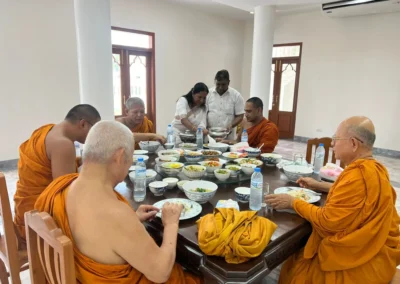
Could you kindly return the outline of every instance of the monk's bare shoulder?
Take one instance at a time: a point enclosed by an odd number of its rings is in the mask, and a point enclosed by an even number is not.
[[[124,226],[128,223],[126,222],[133,223],[139,223],[141,226],[141,223],[137,215],[130,205],[124,202],[117,199],[113,199],[113,200],[109,202],[105,218],[107,218],[109,222],[114,224],[118,226]]]
[[[72,141],[66,137],[61,135],[57,135],[57,133],[49,133],[49,134],[46,138],[46,148],[47,154],[50,160],[51,160],[52,156],[57,155],[65,156],[73,155],[75,159],[75,147],[73,141]]]

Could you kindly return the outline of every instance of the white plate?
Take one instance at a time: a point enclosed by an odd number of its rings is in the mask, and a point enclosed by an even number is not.
[[[148,153],[148,151],[146,150],[135,150],[134,153],[134,155],[147,155]]]
[[[165,202],[169,202],[172,203],[177,202],[183,204],[185,208],[189,208],[191,209],[187,209],[184,213],[182,213],[179,220],[184,220],[192,218],[200,214],[202,210],[202,208],[200,204],[194,201],[188,199],[178,198],[169,198],[171,199],[166,199],[156,202],[156,203],[152,205],[160,209],[162,209]],[[156,216],[161,218],[161,214],[159,211]]]
[[[282,187],[274,190],[274,194],[278,194],[287,193],[290,191],[295,190],[302,190],[311,198],[306,202],[310,203],[313,203],[318,202],[321,198],[320,194],[314,191],[307,189],[299,187]]]
[[[244,163],[250,163],[248,162],[243,162],[243,160],[252,160],[252,163],[250,164],[253,164],[257,166],[262,166],[263,164],[264,163],[260,160],[253,158],[238,158],[240,159],[235,159],[234,162],[238,163],[240,165]]]

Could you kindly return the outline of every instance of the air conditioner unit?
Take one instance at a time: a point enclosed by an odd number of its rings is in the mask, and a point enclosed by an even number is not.
[[[332,17],[344,17],[360,15],[373,14],[381,13],[396,12],[400,11],[400,0],[349,0],[345,1],[338,1],[327,3],[322,4],[322,10],[325,15]]]

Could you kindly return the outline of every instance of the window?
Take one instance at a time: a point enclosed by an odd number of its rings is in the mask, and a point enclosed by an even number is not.
[[[156,119],[155,100],[155,85],[154,40],[154,33],[145,32],[114,27],[113,26],[111,31],[112,45],[113,81],[114,109],[114,113],[116,117],[125,116],[125,103],[128,98],[133,96],[140,97],[144,102],[147,117],[155,123]]]

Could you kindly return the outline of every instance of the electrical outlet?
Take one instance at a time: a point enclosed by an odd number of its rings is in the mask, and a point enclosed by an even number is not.
[[[317,131],[315,132],[323,132],[323,130],[319,128],[315,130]]]

